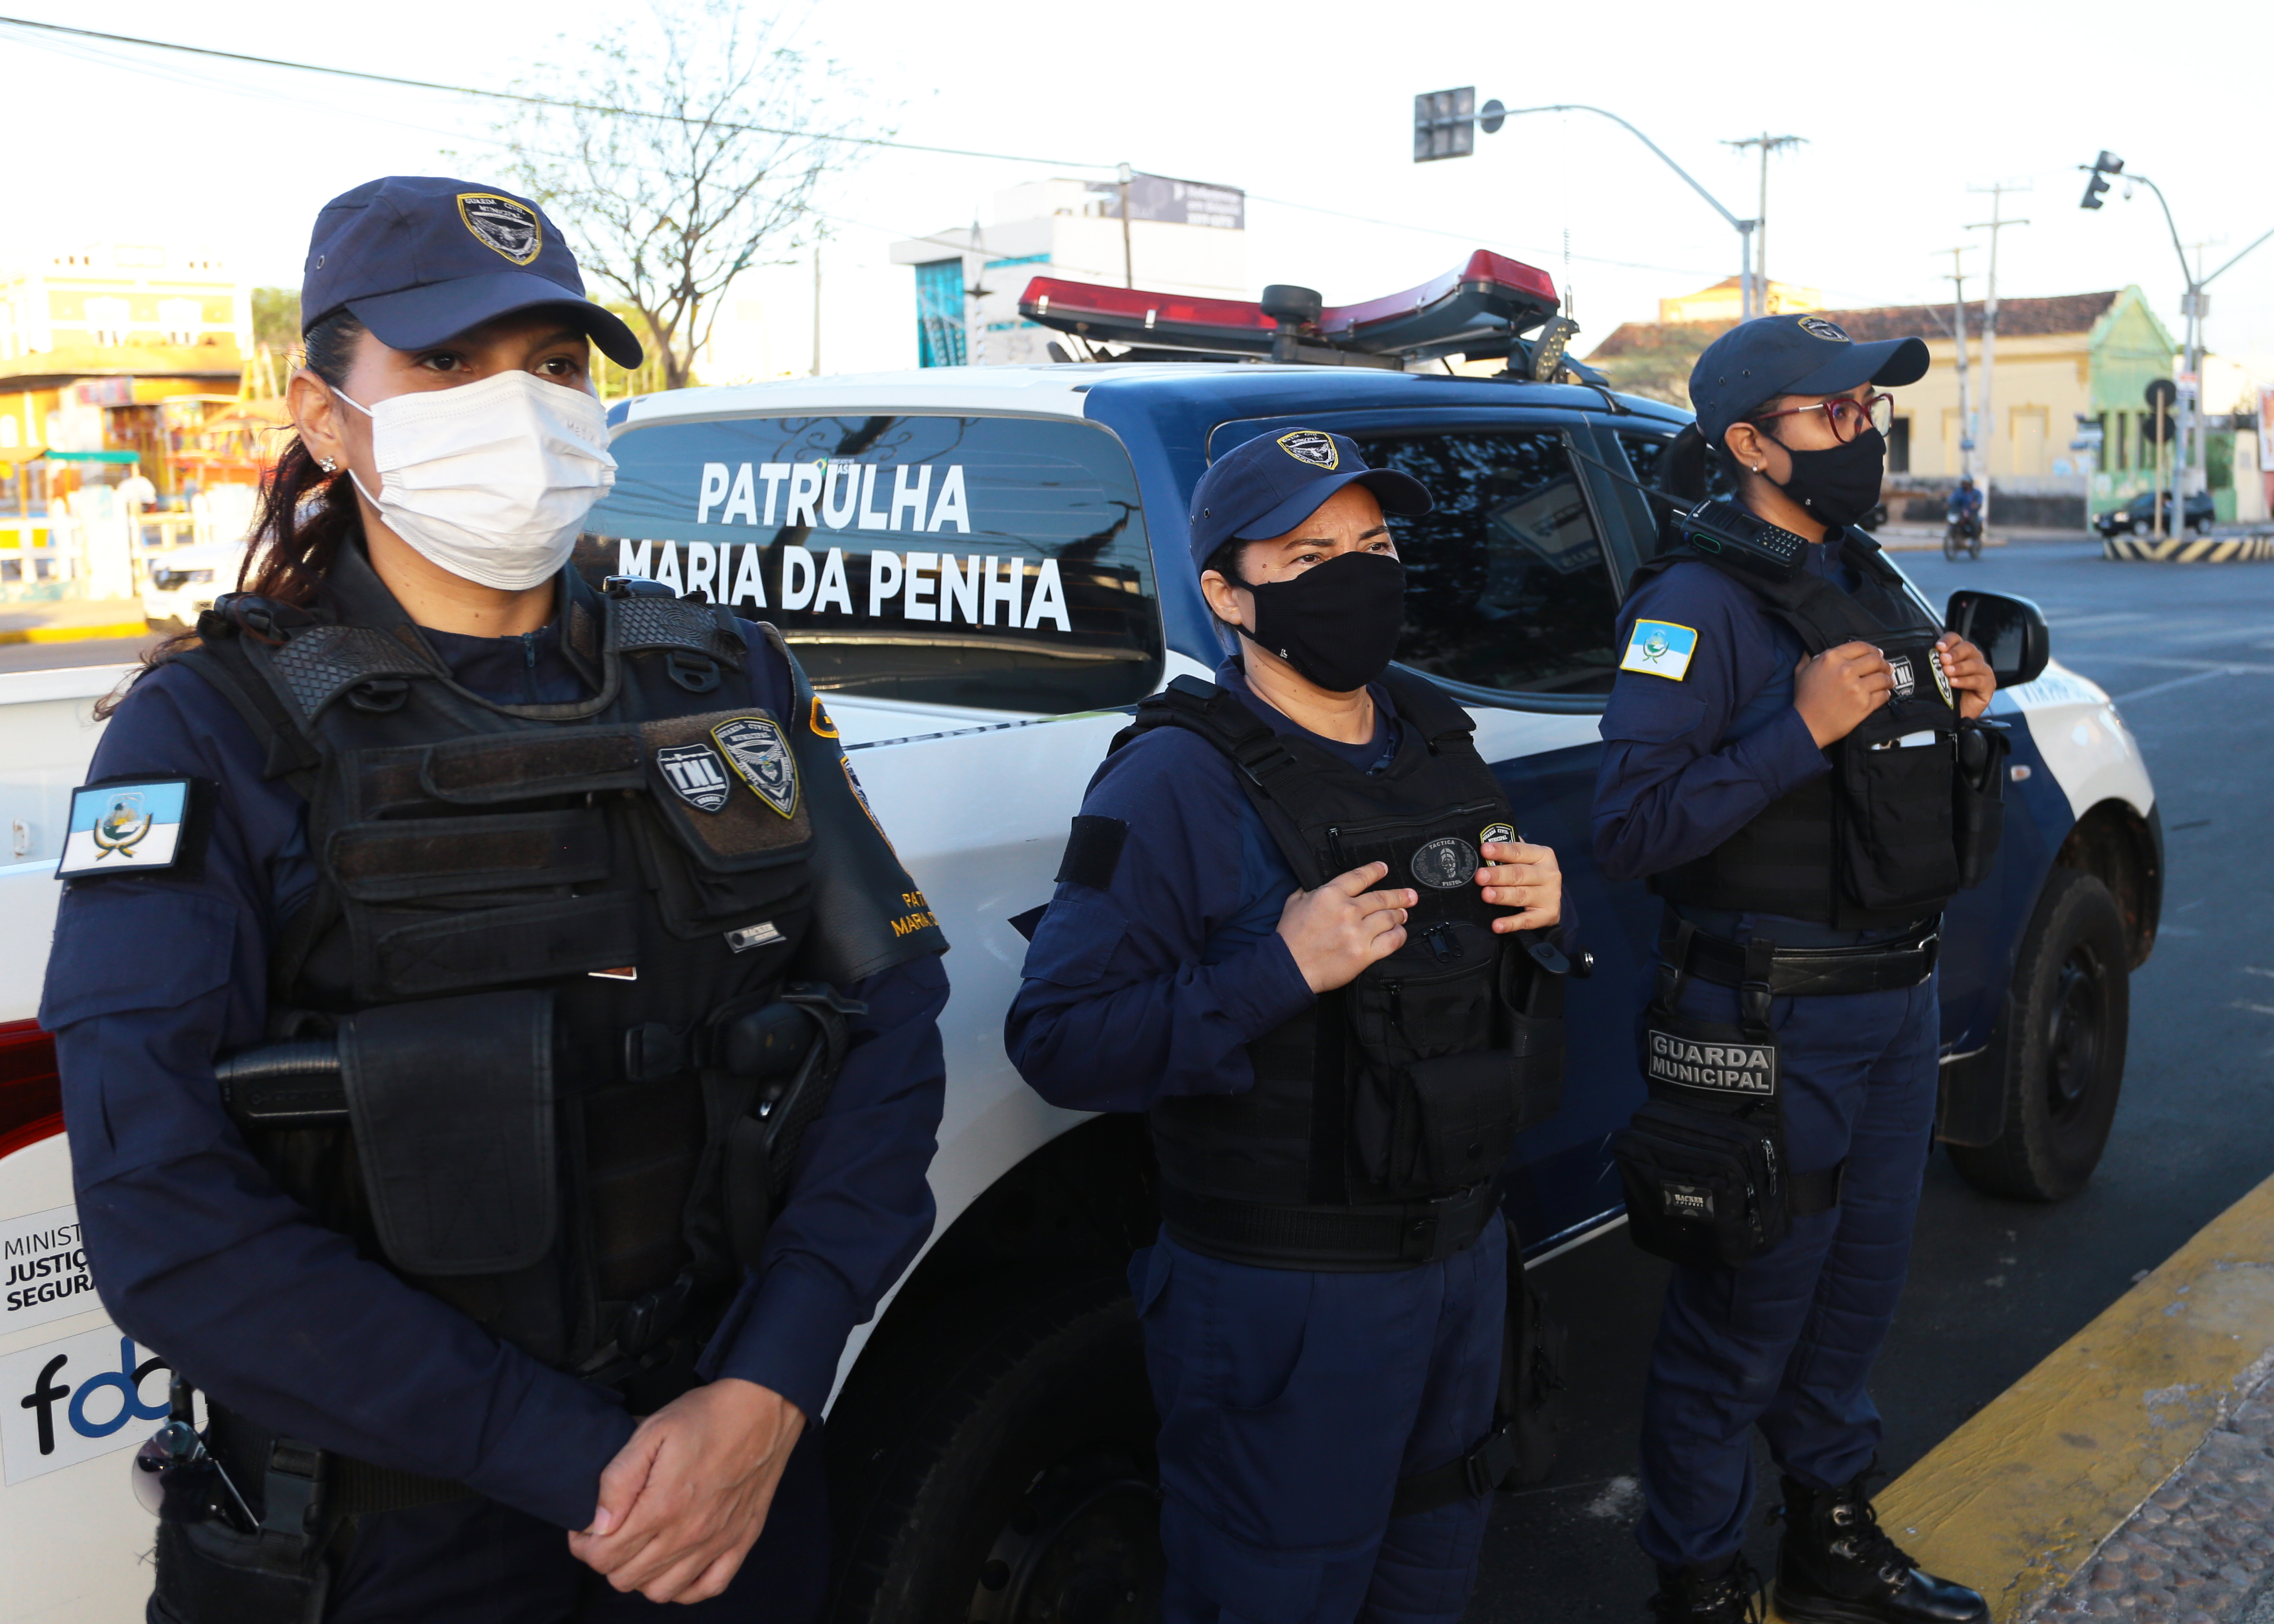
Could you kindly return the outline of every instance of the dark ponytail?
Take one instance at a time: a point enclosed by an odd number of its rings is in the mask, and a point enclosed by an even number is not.
[[[303,608],[313,605],[319,585],[343,543],[359,530],[360,519],[352,482],[343,473],[326,473],[297,434],[291,438],[261,487],[252,537],[238,583],[241,590]],[[335,389],[344,383],[365,327],[343,308],[320,321],[305,337],[305,366]]]
[[[352,482],[343,473],[326,473],[296,432],[260,485],[249,547],[237,584],[239,590],[301,607],[312,605],[320,582],[344,541],[360,532],[360,518]],[[365,327],[343,307],[310,329],[305,338],[305,365],[335,389],[344,383]],[[139,677],[200,643],[195,630],[174,635],[147,650],[133,677],[95,703],[94,713],[98,719],[109,718]]]

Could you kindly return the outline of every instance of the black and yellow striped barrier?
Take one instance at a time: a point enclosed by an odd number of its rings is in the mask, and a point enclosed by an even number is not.
[[[2216,563],[2274,560],[2274,538],[2261,536],[2233,538],[2166,538],[2159,539],[2127,536],[2104,538],[2104,557],[2109,560],[2187,563]]]

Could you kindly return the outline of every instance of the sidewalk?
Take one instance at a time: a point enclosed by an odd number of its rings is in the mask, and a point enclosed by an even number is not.
[[[139,599],[132,598],[0,604],[0,645],[143,636],[148,629]]]
[[[1930,1570],[1964,1579],[1989,1595],[1998,1624],[2082,1618],[2132,1619],[2138,1624],[2274,1624],[2274,1177],[2227,1210],[2060,1349],[1943,1441],[1879,1497],[1881,1523]]]

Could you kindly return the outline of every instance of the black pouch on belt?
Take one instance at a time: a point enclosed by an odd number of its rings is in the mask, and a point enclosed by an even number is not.
[[[1961,721],[1956,740],[1957,754],[1953,820],[1961,889],[1969,889],[1985,883],[1992,870],[2001,841],[2007,759],[2012,740],[2003,728],[1977,718]]]
[[[545,1256],[555,1237],[559,1209],[552,994],[513,990],[366,1009],[342,1024],[339,1044],[342,1078],[361,1169],[380,1241],[390,1260],[410,1274],[434,1276],[501,1274],[530,1267]]]
[[[1790,1226],[1792,1181],[1784,1149],[1780,1111],[1780,1055],[1770,1021],[1772,942],[1757,939],[1748,945],[1738,1026],[1692,1020],[1677,1013],[1695,927],[1681,923],[1668,962],[1660,965],[1657,993],[1639,1023],[1640,1061],[1651,1097],[1612,1144],[1621,1174],[1633,1240],[1646,1252],[1692,1267],[1728,1267],[1740,1266],[1781,1239]]]

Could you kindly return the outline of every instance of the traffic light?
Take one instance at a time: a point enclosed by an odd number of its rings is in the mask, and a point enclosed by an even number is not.
[[[2103,207],[2102,197],[2110,188],[2109,177],[2121,172],[2124,166],[2123,160],[2104,148],[2099,154],[2095,162],[2090,166],[2090,177],[2080,207],[2085,209],[2097,210]]]
[[[1418,94],[1414,99],[1414,162],[1420,162],[1473,154],[1475,146],[1476,99],[1473,86]]]

